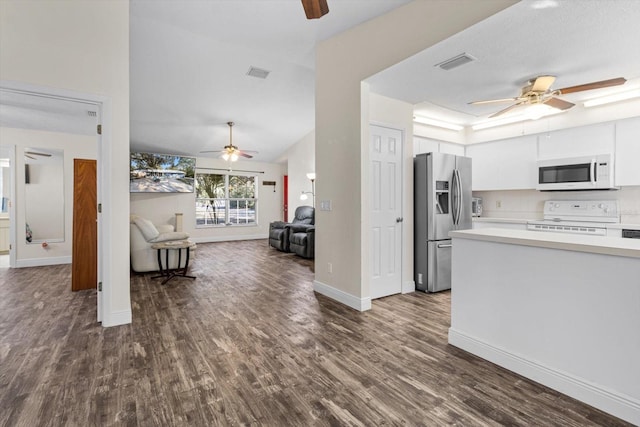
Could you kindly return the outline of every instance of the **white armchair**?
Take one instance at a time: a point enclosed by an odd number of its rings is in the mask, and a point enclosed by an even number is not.
[[[158,271],[157,251],[151,248],[152,244],[166,241],[185,240],[189,239],[189,234],[184,232],[176,232],[172,225],[161,225],[155,226],[150,220],[135,215],[131,215],[130,220],[130,249],[131,267],[134,272],[143,272]],[[177,255],[174,251],[170,251],[169,268],[177,268]]]

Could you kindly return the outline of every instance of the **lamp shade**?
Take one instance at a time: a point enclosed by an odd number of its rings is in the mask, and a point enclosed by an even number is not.
[[[311,180],[315,180],[316,176],[317,175],[313,172],[311,172],[306,174],[307,178]]]

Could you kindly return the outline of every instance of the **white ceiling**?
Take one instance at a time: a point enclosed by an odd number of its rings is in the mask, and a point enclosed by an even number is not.
[[[314,73],[315,45],[320,41],[326,39],[410,1],[406,0],[329,0],[330,13],[317,20],[307,20],[300,0],[264,0],[166,1],[132,0],[130,22],[130,51],[131,149],[197,155],[202,150],[220,150],[229,140],[229,129],[225,122],[234,121],[233,142],[241,149],[259,151],[253,158],[260,161],[278,161],[285,150],[313,130],[315,119]],[[271,71],[267,79],[263,80],[245,75],[251,65]]]
[[[414,113],[468,126],[511,104],[467,105],[473,101],[515,97],[528,80],[540,75],[553,75],[558,77],[552,87],[556,89],[624,76],[629,82],[621,86],[569,94],[561,98],[574,102],[640,86],[640,0],[524,0],[367,80],[374,92],[415,104]],[[471,54],[477,60],[447,71],[434,66],[461,53]]]
[[[229,140],[228,121],[234,121],[234,143],[241,149],[258,151],[255,161],[280,161],[285,150],[314,129],[314,47],[318,42],[402,5],[411,0],[329,0],[330,13],[318,20],[306,20],[299,0],[130,0],[130,88],[131,150],[202,156],[199,151],[221,149]],[[527,80],[538,75],[551,74],[558,77],[553,87],[558,88],[623,76],[629,80],[624,86],[571,94],[563,98],[573,102],[589,97],[640,86],[640,0],[524,0],[517,4],[369,79],[372,91],[415,104],[415,113],[468,125],[500,109],[503,105],[468,106],[469,101],[514,97]],[[91,134],[95,129],[95,119],[87,116],[88,106],[65,104],[55,112],[50,101],[19,97],[3,91],[0,101],[0,126],[47,128],[62,131],[59,117],[71,114],[78,122],[69,132]],[[478,60],[449,71],[433,66],[464,51]],[[245,75],[251,65],[271,71],[266,81]],[[554,4],[558,7],[533,8],[541,4]]]

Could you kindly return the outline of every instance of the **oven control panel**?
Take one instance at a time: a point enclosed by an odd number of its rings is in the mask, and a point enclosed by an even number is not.
[[[594,200],[588,201],[550,200],[545,202],[544,209],[544,219],[558,221],[587,221],[608,222],[615,223],[619,222],[619,215],[618,202],[615,200]]]

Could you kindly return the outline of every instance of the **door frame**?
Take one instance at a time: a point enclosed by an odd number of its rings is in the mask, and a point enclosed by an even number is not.
[[[112,215],[113,207],[109,196],[112,190],[108,175],[112,167],[113,160],[110,148],[112,136],[111,100],[104,96],[36,85],[23,82],[0,80],[0,92],[7,92],[18,93],[33,96],[39,96],[57,100],[71,101],[95,106],[97,110],[96,124],[101,124],[102,130],[101,135],[96,132],[97,154],[97,199],[102,208],[98,213],[98,274],[97,278],[98,283],[102,283],[102,290],[97,290],[97,322],[103,322],[103,313],[111,313],[112,311],[110,259],[111,240],[103,237],[112,235]],[[15,225],[10,230],[10,242],[15,249],[16,235]],[[15,192],[15,168],[13,168],[12,183],[12,191]],[[13,252],[13,261],[10,266],[15,267],[15,252]],[[12,200],[13,213],[15,214],[15,204]],[[111,323],[109,318],[106,323]]]
[[[406,214],[405,207],[406,197],[405,193],[407,190],[404,184],[406,180],[406,170],[405,166],[406,156],[407,130],[397,124],[393,124],[372,120],[368,122],[366,133],[366,145],[365,150],[367,154],[362,156],[366,161],[366,173],[363,173],[363,177],[366,176],[366,188],[363,188],[363,195],[370,193],[372,183],[370,182],[371,164],[371,127],[374,126],[386,128],[400,132],[401,138],[400,146],[401,152],[400,170],[401,181],[398,183],[400,195],[400,217],[405,218]],[[404,266],[406,255],[405,235],[406,229],[404,220],[401,225],[400,248],[399,255],[400,253],[400,293],[412,292],[416,289],[410,286],[406,286],[405,281],[406,276]],[[367,284],[367,295],[362,295],[368,299],[370,309],[371,299],[371,288],[369,284],[371,277],[371,267],[370,261],[372,241],[367,237],[366,244],[363,248],[361,259],[366,268],[362,272]],[[372,215],[371,208],[371,201],[367,195],[366,225],[365,223],[362,236],[368,236],[371,224]]]

